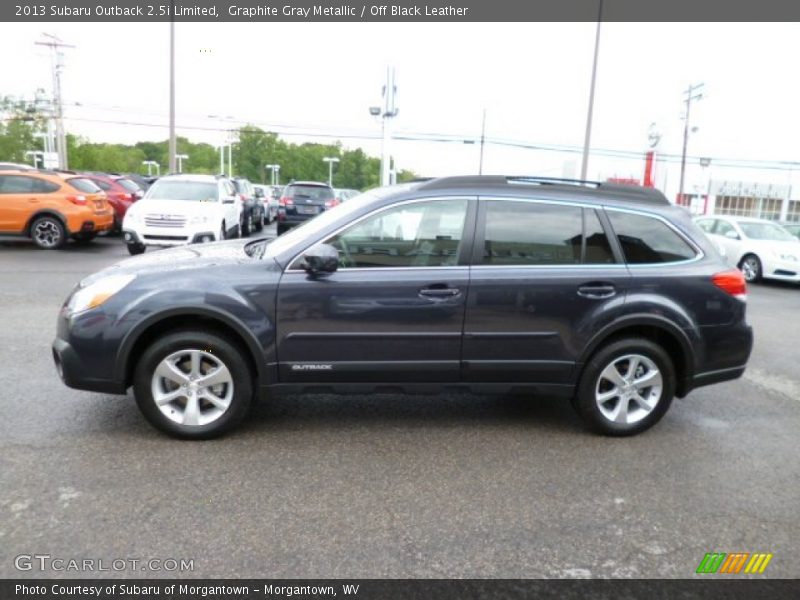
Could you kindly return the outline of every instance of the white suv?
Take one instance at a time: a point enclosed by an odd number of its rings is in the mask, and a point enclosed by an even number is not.
[[[240,235],[239,225],[243,208],[241,199],[236,195],[234,185],[226,178],[204,175],[170,175],[158,179],[147,191],[145,196],[128,210],[123,221],[123,234],[130,254],[141,254],[149,246],[169,246],[216,241]]]

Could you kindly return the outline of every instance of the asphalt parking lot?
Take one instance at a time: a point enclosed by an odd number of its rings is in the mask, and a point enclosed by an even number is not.
[[[131,397],[108,396],[67,389],[57,377],[50,353],[57,311],[73,285],[85,275],[128,256],[119,239],[99,239],[94,245],[49,253],[24,242],[0,244],[0,577],[78,576],[82,573],[17,571],[13,559],[20,554],[45,554],[66,559],[194,559],[190,577],[444,577],[691,577],[706,552],[771,552],[774,556],[763,577],[800,577],[800,468],[798,436],[800,429],[800,287],[767,283],[750,287],[749,319],[756,329],[756,346],[744,379],[698,390],[673,406],[659,426],[635,439],[610,439],[587,434],[567,403],[553,399],[461,394],[434,396],[282,396],[258,406],[251,419],[231,436],[210,442],[179,442],[156,432],[140,415]],[[88,574],[92,576],[164,576],[131,570]]]

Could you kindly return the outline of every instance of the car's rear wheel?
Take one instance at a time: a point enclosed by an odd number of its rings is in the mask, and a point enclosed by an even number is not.
[[[279,236],[286,232],[289,228],[283,223],[279,222],[276,227],[276,234]]]
[[[240,227],[241,232],[241,236],[244,237],[248,236],[252,230],[252,212],[244,217]]]
[[[242,349],[228,338],[213,332],[182,330],[168,334],[152,343],[145,351],[137,364],[134,376],[134,391],[137,403],[145,418],[158,429],[173,436],[190,439],[206,439],[218,436],[239,424],[249,410],[253,391],[252,375]]]
[[[254,228],[256,232],[260,232],[263,230],[264,226],[264,216],[262,213],[254,222]]]
[[[224,221],[223,221],[221,225],[221,228],[217,238],[217,241],[222,241],[226,239],[226,225]]]
[[[58,218],[48,215],[37,218],[31,225],[31,237],[36,245],[44,249],[57,249],[62,247],[66,241],[66,231],[64,226]]]
[[[574,406],[588,426],[599,433],[615,436],[624,436],[637,434],[651,427],[661,419],[668,409],[675,392],[675,371],[671,358],[661,346],[649,340],[641,338],[624,338],[613,342],[599,349],[586,365],[579,384]]]
[[[125,245],[127,245],[127,249],[130,255],[138,255],[144,253],[146,250],[146,245],[139,243],[129,243]]]
[[[746,281],[750,283],[759,281],[762,277],[762,267],[760,259],[755,254],[747,254],[742,260],[739,267],[743,274]]]

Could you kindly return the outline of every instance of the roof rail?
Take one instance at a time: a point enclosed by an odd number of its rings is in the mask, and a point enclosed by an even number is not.
[[[637,200],[663,204],[671,204],[662,192],[656,189],[630,184],[620,184],[576,179],[533,176],[471,175],[467,176],[454,176],[431,179],[421,183],[419,189],[431,190],[455,187],[526,185],[535,186],[545,186],[549,188],[565,190],[581,188],[581,192],[595,192],[611,194],[621,199]]]

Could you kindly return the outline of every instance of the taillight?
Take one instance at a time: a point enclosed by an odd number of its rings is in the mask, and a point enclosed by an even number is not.
[[[718,273],[712,276],[712,282],[719,288],[740,300],[745,301],[747,296],[747,292],[746,281],[742,272],[736,268]]]
[[[327,208],[331,208],[336,206],[340,204],[340,200],[338,198],[334,198],[325,202],[325,207]]]
[[[86,205],[87,200],[85,196],[81,195],[74,195],[70,196],[67,196],[67,200],[77,205]]]
[[[279,201],[279,205],[282,206],[292,206],[293,202],[292,198],[288,197],[281,197]]]

